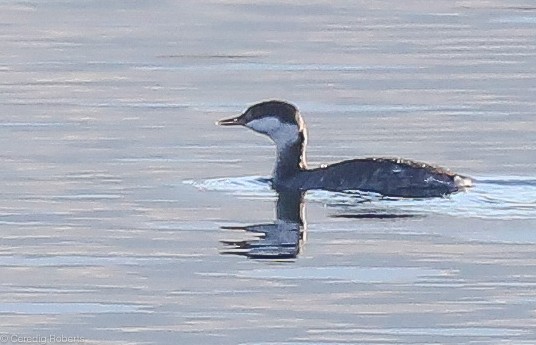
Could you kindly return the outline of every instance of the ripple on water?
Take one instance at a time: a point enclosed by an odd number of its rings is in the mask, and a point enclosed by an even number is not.
[[[503,177],[486,177],[476,178],[475,186],[465,193],[460,193],[444,198],[422,199],[396,198],[385,198],[378,194],[356,192],[340,193],[324,191],[311,191],[306,194],[306,200],[323,203],[331,207],[350,208],[359,208],[360,211],[370,213],[411,214],[419,215],[434,214],[443,214],[457,217],[512,220],[510,219],[536,219],[536,179],[525,177],[501,176]],[[182,182],[191,185],[201,190],[225,192],[241,197],[264,198],[275,198],[276,194],[270,187],[270,179],[266,177],[252,176],[241,177],[223,178],[200,180],[187,180]]]
[[[129,304],[115,304],[93,303],[61,303],[45,302],[41,303],[25,302],[0,303],[0,314],[13,314],[36,315],[78,314],[88,314],[111,313],[131,313],[150,312],[147,310],[143,310],[141,305]]]
[[[76,255],[34,255],[30,256],[14,255],[2,255],[0,258],[0,267],[79,267],[102,266],[115,266],[119,265],[134,266],[142,264],[146,265],[153,264],[157,265],[176,262],[182,258],[191,258],[191,255],[180,255],[166,256],[162,255],[146,256],[98,256]]]
[[[191,185],[201,190],[208,191],[215,191],[229,193],[240,197],[245,196],[272,198],[276,198],[276,193],[271,189],[270,184],[271,179],[269,177],[253,176],[244,176],[246,177],[226,178],[220,178],[200,180],[186,180],[182,182]]]
[[[298,280],[324,280],[359,283],[410,283],[423,280],[427,277],[445,277],[449,275],[450,271],[416,267],[365,267],[343,266],[331,266],[329,267],[285,267],[261,269],[244,271],[237,274],[238,277],[265,279]]]
[[[474,327],[447,327],[443,328],[383,328],[379,329],[363,328],[331,329],[310,330],[312,334],[342,333],[353,334],[372,334],[393,335],[432,336],[455,337],[489,337],[512,336],[517,336],[527,334],[528,331],[516,328]]]
[[[492,22],[496,23],[511,24],[536,24],[536,16],[507,16],[498,18],[492,20]]]

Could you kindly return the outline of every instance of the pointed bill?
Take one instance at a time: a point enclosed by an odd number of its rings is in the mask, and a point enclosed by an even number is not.
[[[244,125],[245,123],[241,115],[236,117],[227,119],[223,119],[216,122],[217,125],[224,126],[225,126]]]

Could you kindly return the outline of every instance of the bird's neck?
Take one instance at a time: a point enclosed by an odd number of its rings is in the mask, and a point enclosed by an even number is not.
[[[290,142],[276,142],[277,156],[276,163],[273,174],[273,177],[276,182],[289,178],[306,169],[307,168],[305,155],[306,141],[306,135],[305,128],[299,131],[297,140]]]

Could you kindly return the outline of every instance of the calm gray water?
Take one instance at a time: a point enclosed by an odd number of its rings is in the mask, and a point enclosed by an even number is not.
[[[258,2],[253,5],[243,1],[5,1],[0,4],[0,135],[2,167],[0,171],[0,343],[61,343],[54,336],[72,337],[70,344],[244,344],[252,345],[387,344],[536,344],[536,22],[535,1],[338,1]],[[386,200],[370,195],[308,193],[303,205],[277,197],[260,177],[271,174],[274,149],[269,141],[244,129],[215,127],[214,121],[237,113],[258,100],[282,97],[298,105],[309,127],[308,159],[312,166],[353,157],[398,156],[439,164],[476,178],[477,184],[470,192],[436,200]]]

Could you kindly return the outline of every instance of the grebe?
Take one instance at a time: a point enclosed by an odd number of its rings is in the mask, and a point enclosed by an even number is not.
[[[279,192],[284,191],[305,191],[318,189],[339,192],[355,191],[374,192],[385,196],[421,198],[428,197],[438,197],[461,191],[473,185],[471,178],[455,174],[444,168],[400,158],[364,158],[348,160],[314,169],[307,169],[305,156],[306,140],[306,130],[304,122],[297,108],[293,105],[284,101],[272,100],[259,103],[250,107],[242,114],[233,118],[220,120],[216,123],[223,126],[244,126],[269,137],[276,145],[277,156],[272,178],[272,188]]]

